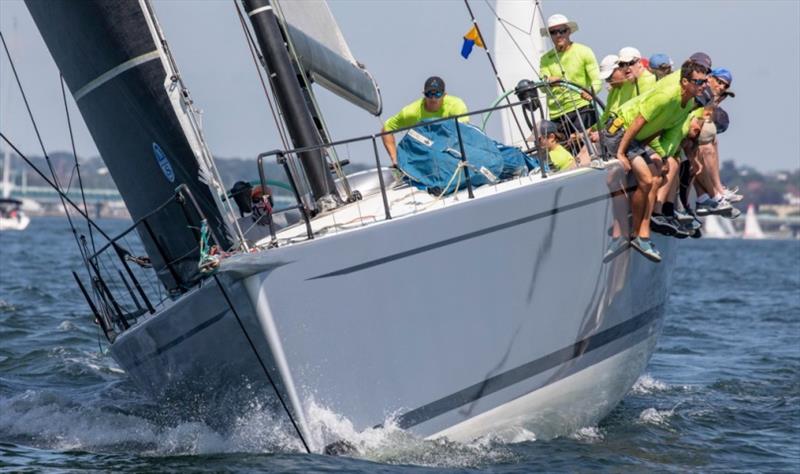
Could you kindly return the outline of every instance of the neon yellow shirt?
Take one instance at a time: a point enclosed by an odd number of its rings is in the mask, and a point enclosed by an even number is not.
[[[462,99],[448,94],[444,96],[442,105],[438,111],[432,112],[425,109],[424,102],[424,98],[419,99],[404,107],[395,115],[386,120],[384,127],[386,131],[391,131],[415,125],[421,121],[427,119],[434,119],[460,115],[468,112],[467,106]],[[469,117],[463,117],[457,120],[461,122],[469,122]]]
[[[664,158],[677,156],[680,151],[680,146],[684,138],[688,135],[692,120],[696,118],[702,118],[704,114],[703,108],[698,108],[689,114],[684,121],[663,132],[660,136],[651,141],[650,145],[658,154]]]
[[[577,43],[572,43],[567,50],[562,53],[558,53],[553,49],[544,54],[540,60],[540,74],[544,77],[557,77],[577,84],[596,93],[600,91],[602,83],[599,74],[599,67],[593,51],[587,46]],[[581,98],[579,93],[570,91],[563,87],[553,87],[552,93],[548,93],[548,103],[549,115],[551,120],[579,108],[586,106],[589,102]]]
[[[622,105],[618,115],[623,119],[625,128],[630,127],[637,116],[641,116],[647,121],[635,137],[638,141],[643,141],[677,125],[683,123],[689,113],[698,106],[693,99],[689,99],[685,105],[681,106],[681,88],[679,82],[666,83],[663,87],[660,83],[668,80],[665,78],[654,88],[644,94],[634,98]]]
[[[617,87],[613,87],[609,90],[606,102],[606,107],[598,122],[593,128],[603,127],[612,113],[616,115],[624,102],[622,100],[622,86]]]
[[[645,69],[644,72],[633,82],[626,82],[621,86],[622,92],[621,103],[624,103],[633,98],[643,94],[655,87],[657,81],[654,75]]]
[[[574,161],[574,157],[561,145],[557,145],[554,149],[549,151],[549,157],[554,166],[559,171],[569,167]]]

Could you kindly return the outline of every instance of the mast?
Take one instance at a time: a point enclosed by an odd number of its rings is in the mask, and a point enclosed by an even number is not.
[[[274,88],[276,97],[294,146],[298,148],[319,146],[323,144],[322,140],[306,101],[304,92],[286,46],[286,41],[269,0],[241,0],[256,34],[256,38],[265,60],[265,65]],[[300,153],[300,161],[304,169],[315,200],[322,210],[334,207],[339,200],[333,180],[327,168],[322,149]]]

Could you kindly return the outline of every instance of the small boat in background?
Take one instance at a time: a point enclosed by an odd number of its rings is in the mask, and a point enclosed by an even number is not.
[[[730,220],[724,219],[719,216],[711,214],[704,218],[703,229],[703,234],[704,238],[723,239],[737,238],[739,236]]]
[[[16,199],[2,198],[0,201],[0,230],[23,230],[30,224],[30,218],[21,210],[22,202]]]
[[[742,239],[765,239],[767,237],[760,227],[754,205],[750,203],[746,214],[744,230],[742,234]]]

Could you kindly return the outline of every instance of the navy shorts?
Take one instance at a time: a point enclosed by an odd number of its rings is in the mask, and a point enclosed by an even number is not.
[[[606,159],[615,159],[625,130],[621,128],[613,134],[609,133],[608,127],[613,119],[610,119],[608,125],[601,130],[600,137],[601,155]],[[632,139],[626,152],[627,158],[632,161],[638,156],[642,157],[649,166],[653,162],[651,156],[652,150],[635,139]]]

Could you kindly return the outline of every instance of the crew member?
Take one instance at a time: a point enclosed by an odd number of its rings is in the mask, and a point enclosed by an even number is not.
[[[386,120],[381,132],[388,132],[415,125],[423,120],[443,118],[465,114],[468,110],[464,100],[446,93],[444,80],[437,76],[432,76],[425,81],[423,89],[423,97],[405,106],[395,115]],[[396,142],[393,134],[389,133],[382,135],[383,143],[392,161],[393,166],[397,166],[397,153]],[[469,118],[465,116],[457,119],[461,122],[468,122]]]

